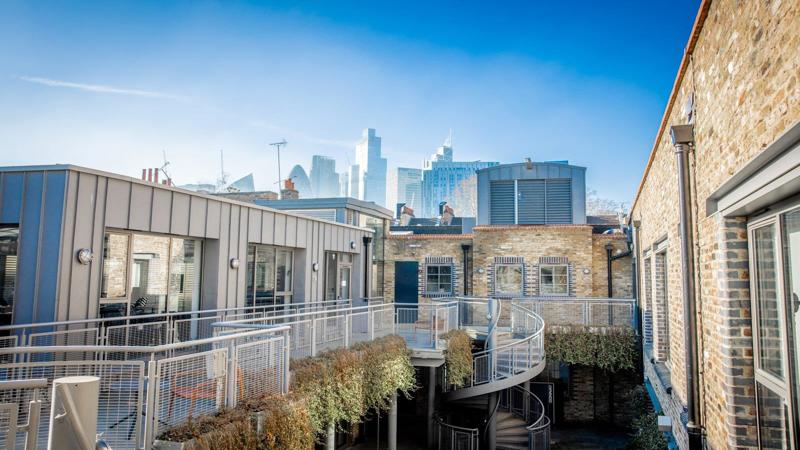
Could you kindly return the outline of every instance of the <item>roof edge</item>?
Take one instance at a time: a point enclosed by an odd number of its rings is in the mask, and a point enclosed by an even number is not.
[[[686,47],[663,115],[648,161],[631,205],[631,212],[635,209],[643,187],[655,158],[655,156],[661,137],[666,129],[667,122],[671,113],[680,87],[687,70],[692,55],[695,48],[706,19],[713,0],[702,0]]]

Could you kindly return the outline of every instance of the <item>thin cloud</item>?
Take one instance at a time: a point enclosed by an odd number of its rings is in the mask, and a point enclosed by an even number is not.
[[[338,147],[346,149],[353,149],[356,145],[357,141],[348,141],[324,138],[309,135],[305,133],[279,126],[270,123],[259,121],[248,121],[246,125],[256,128],[263,128],[288,135],[290,137],[294,137],[298,139],[310,143]]]
[[[90,92],[134,96],[158,99],[164,99],[180,101],[188,101],[183,97],[171,94],[153,91],[130,89],[104,85],[78,83],[39,77],[21,76],[17,76],[18,79],[31,83],[54,87],[60,87]]]

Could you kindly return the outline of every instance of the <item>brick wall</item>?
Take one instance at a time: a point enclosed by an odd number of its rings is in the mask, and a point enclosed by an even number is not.
[[[498,264],[522,264],[524,281],[523,292],[525,296],[540,296],[539,267],[543,264],[567,265],[569,272],[569,295],[580,297],[607,297],[607,259],[605,245],[611,242],[614,254],[626,252],[628,248],[625,235],[593,235],[591,225],[545,225],[540,226],[483,226],[475,228],[473,235],[416,235],[388,236],[386,240],[384,290],[385,299],[394,300],[394,263],[398,261],[418,261],[420,270],[419,288],[420,296],[424,297],[425,257],[452,258],[455,276],[454,282],[456,295],[462,295],[465,281],[471,284],[472,295],[481,297],[495,296],[494,275]],[[632,294],[632,258],[628,256],[612,262],[612,286],[615,297],[631,298]],[[471,245],[471,252],[468,258],[468,277],[464,277],[462,244]]]
[[[705,215],[705,199],[800,118],[800,32],[800,4],[795,1],[749,1],[717,0],[711,2],[691,55],[686,61],[685,72],[676,87],[673,106],[666,114],[666,126],[656,140],[656,146],[632,210],[632,219],[639,222],[640,262],[644,250],[666,237],[668,241],[667,302],[671,319],[669,372],[674,395],[684,404],[686,396],[683,307],[678,227],[679,221],[676,160],[669,138],[668,126],[688,123],[683,108],[692,97],[695,147],[690,156],[695,224],[694,234],[700,356],[702,374],[700,382],[701,411],[709,448],[757,448],[754,422],[752,347],[746,241],[743,218],[738,221]],[[679,428],[680,417],[673,417],[673,423]]]

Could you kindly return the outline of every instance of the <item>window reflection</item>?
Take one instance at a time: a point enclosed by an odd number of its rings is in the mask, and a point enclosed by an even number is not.
[[[278,304],[290,303],[292,294],[293,262],[293,254],[292,250],[279,249],[264,245],[252,244],[248,246],[247,265],[246,305],[251,306],[264,306]]]
[[[13,319],[13,311],[15,295],[17,264],[17,254],[19,231],[18,227],[0,227],[0,325],[10,325]]]
[[[760,368],[779,378],[783,377],[781,342],[782,338],[781,325],[780,327],[781,315],[780,304],[777,293],[777,282],[775,246],[775,225],[770,225],[755,230],[753,234],[754,239],[756,283],[754,289],[758,319],[758,355]]]

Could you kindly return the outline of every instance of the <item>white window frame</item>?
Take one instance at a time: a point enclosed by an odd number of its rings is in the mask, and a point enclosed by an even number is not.
[[[789,432],[789,449],[797,449],[795,442],[798,435],[796,419],[800,405],[796,405],[794,398],[800,398],[794,391],[794,377],[800,377],[792,368],[789,344],[790,337],[788,322],[789,316],[786,310],[784,267],[785,262],[783,248],[784,227],[782,218],[784,214],[800,208],[800,203],[795,202],[787,206],[770,211],[764,216],[752,218],[747,225],[749,265],[750,269],[752,337],[753,341],[753,355],[755,387],[756,425],[759,435],[759,445],[761,440],[758,390],[758,384],[762,385],[774,394],[782,398],[786,413]],[[779,301],[782,365],[783,380],[761,367],[759,342],[760,328],[760,313],[757,307],[756,291],[753,287],[757,285],[758,279],[757,267],[755,257],[755,231],[769,226],[774,227],[775,236],[776,286],[776,294]]]
[[[538,271],[538,287],[540,296],[555,297],[568,297],[570,294],[570,269],[568,263],[558,263],[556,264],[549,263],[545,264],[539,264]],[[558,293],[554,292],[548,293],[543,292],[543,281],[542,268],[554,268],[557,267],[563,267],[566,272],[565,293]],[[555,280],[555,272],[553,272],[553,279]],[[556,287],[554,282],[552,287]]]
[[[505,298],[524,297],[525,277],[525,270],[524,263],[520,262],[518,263],[495,263],[494,266],[493,276],[494,280],[494,292],[496,296]],[[521,280],[520,278],[519,290],[514,292],[503,292],[499,290],[498,275],[498,269],[501,267],[519,267]]]
[[[426,297],[435,297],[452,296],[454,291],[454,284],[455,280],[454,267],[454,263],[426,263],[425,266],[424,278],[425,294]],[[428,269],[433,267],[448,267],[450,271],[449,277],[450,281],[447,292],[443,292],[439,291],[433,292],[429,290],[430,285],[428,279],[429,274]],[[438,276],[437,287],[441,287],[441,277],[443,276],[440,272],[435,275]]]

